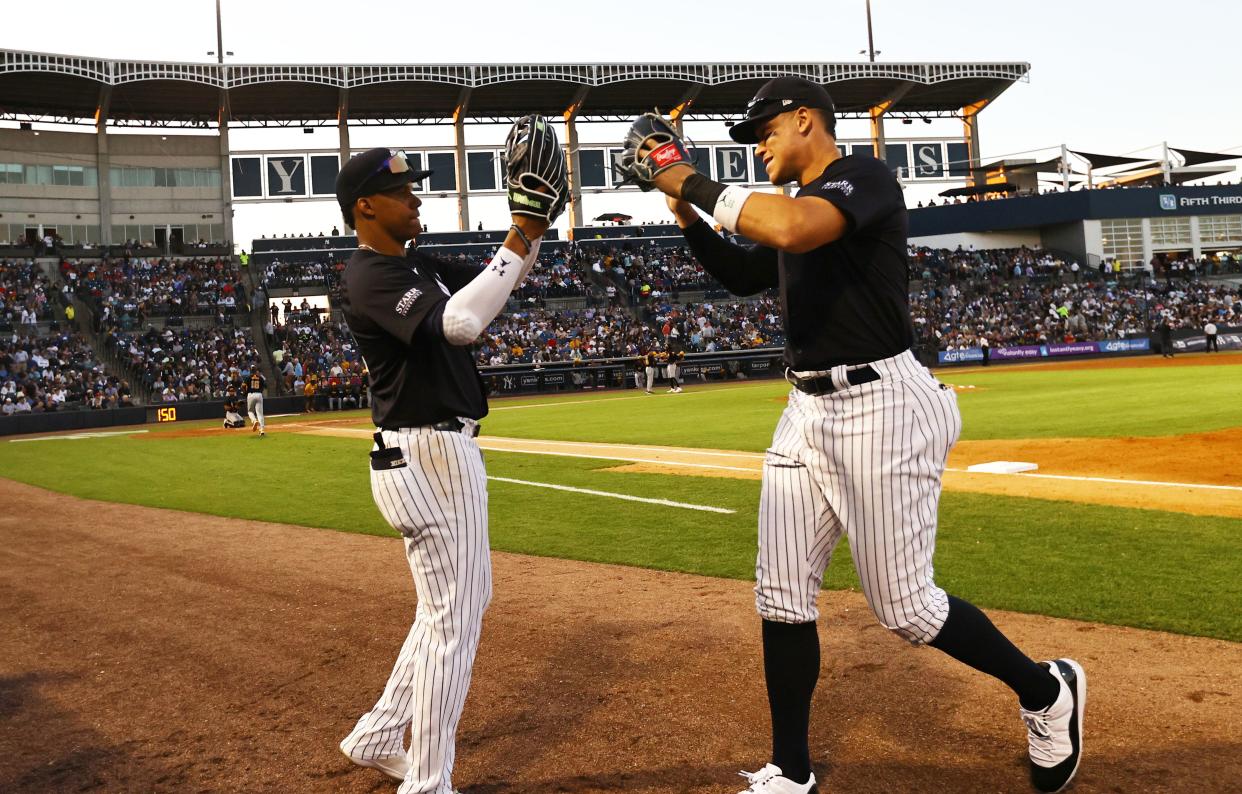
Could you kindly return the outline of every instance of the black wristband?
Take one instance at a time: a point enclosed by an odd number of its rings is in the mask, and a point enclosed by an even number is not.
[[[696,171],[686,178],[681,187],[681,195],[682,199],[691,203],[703,210],[710,215],[714,214],[716,204],[720,196],[726,189],[726,185],[716,182]]]

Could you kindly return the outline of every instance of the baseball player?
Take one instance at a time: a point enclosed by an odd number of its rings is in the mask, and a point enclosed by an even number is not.
[[[644,359],[645,389],[645,393],[649,395],[653,393],[653,389],[656,373],[656,368],[658,364],[658,357],[656,351],[652,350],[645,354]]]
[[[260,437],[265,436],[264,393],[266,386],[265,376],[256,368],[250,374],[246,381],[246,396],[247,414],[251,422],[251,432],[258,430]]]
[[[1004,682],[1016,693],[1028,732],[1031,780],[1040,791],[1059,791],[1073,778],[1080,759],[1086,682],[1082,667],[1068,658],[1037,664],[1016,648],[980,610],[935,585],[932,564],[942,472],[961,427],[955,394],[919,365],[911,353],[913,330],[907,304],[907,216],[900,186],[885,164],[867,155],[841,156],[835,141],[834,107],[822,85],[798,77],[779,77],[764,84],[729,134],[741,144],[756,144],[772,185],[798,183],[796,198],[723,185],[695,171],[677,131],[653,113],[637,118],[626,138],[623,165],[631,181],[663,192],[696,258],[731,292],[744,296],[779,287],[784,326],[786,375],[793,387],[765,458],[759,516],[756,603],[761,618],[765,673],[772,725],[772,761],[756,773],[746,773],[750,793],[799,794],[817,791],[807,743],[810,707],[820,668],[816,599],[835,544],[847,535],[864,595],[881,625],[915,645],[928,644]],[[745,249],[718,236],[693,208],[700,208],[731,234],[741,234],[759,245]]]
[[[237,429],[244,428],[247,423],[237,410],[238,405],[235,399],[231,398],[224,403],[225,415],[223,425],[223,429]]]
[[[682,388],[680,384],[680,364],[684,359],[684,352],[680,348],[680,336],[675,328],[670,338],[669,347],[667,354],[667,374],[670,384],[669,393],[682,393]]]
[[[417,594],[416,616],[381,696],[339,745],[353,762],[402,781],[398,794],[449,794],[455,755],[455,735],[470,681],[483,615],[491,596],[486,472],[475,437],[488,403],[469,346],[498,313],[537,259],[542,233],[563,209],[567,196],[565,159],[552,129],[542,117],[528,116],[516,122],[506,143],[506,182],[513,223],[501,249],[484,268],[435,258],[405,244],[420,235],[419,199],[409,188],[431,172],[412,170],[404,154],[376,148],[353,158],[340,170],[335,188],[345,222],[357,230],[358,247],[343,272],[342,312],[370,371],[375,442],[369,459],[372,496],[383,517],[402,535]],[[411,737],[408,749],[402,745],[407,729]]]

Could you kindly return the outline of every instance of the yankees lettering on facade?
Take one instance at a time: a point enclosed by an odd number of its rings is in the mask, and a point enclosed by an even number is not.
[[[299,158],[286,160],[273,158],[268,160],[269,166],[276,172],[281,184],[280,189],[273,192],[280,193],[299,193],[304,191],[294,190],[293,179],[303,165],[303,160]],[[292,163],[291,167],[285,163]]]

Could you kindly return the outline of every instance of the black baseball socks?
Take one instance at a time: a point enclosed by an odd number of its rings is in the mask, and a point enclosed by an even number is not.
[[[772,721],[772,763],[781,768],[783,776],[797,783],[805,783],[812,773],[808,741],[810,706],[820,671],[820,647],[815,623],[790,624],[763,620],[762,631],[765,676]]]
[[[1052,704],[1059,694],[1059,683],[1044,667],[1030,659],[1018,649],[999,631],[985,614],[972,604],[949,595],[949,613],[939,634],[930,644],[968,666],[1001,680],[1017,694],[1023,708],[1030,710],[1040,710]]]

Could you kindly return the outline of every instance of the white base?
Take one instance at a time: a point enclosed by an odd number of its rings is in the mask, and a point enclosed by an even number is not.
[[[968,466],[967,472],[1003,474],[1013,474],[1038,470],[1038,464],[1027,462],[1005,461],[993,461]]]

